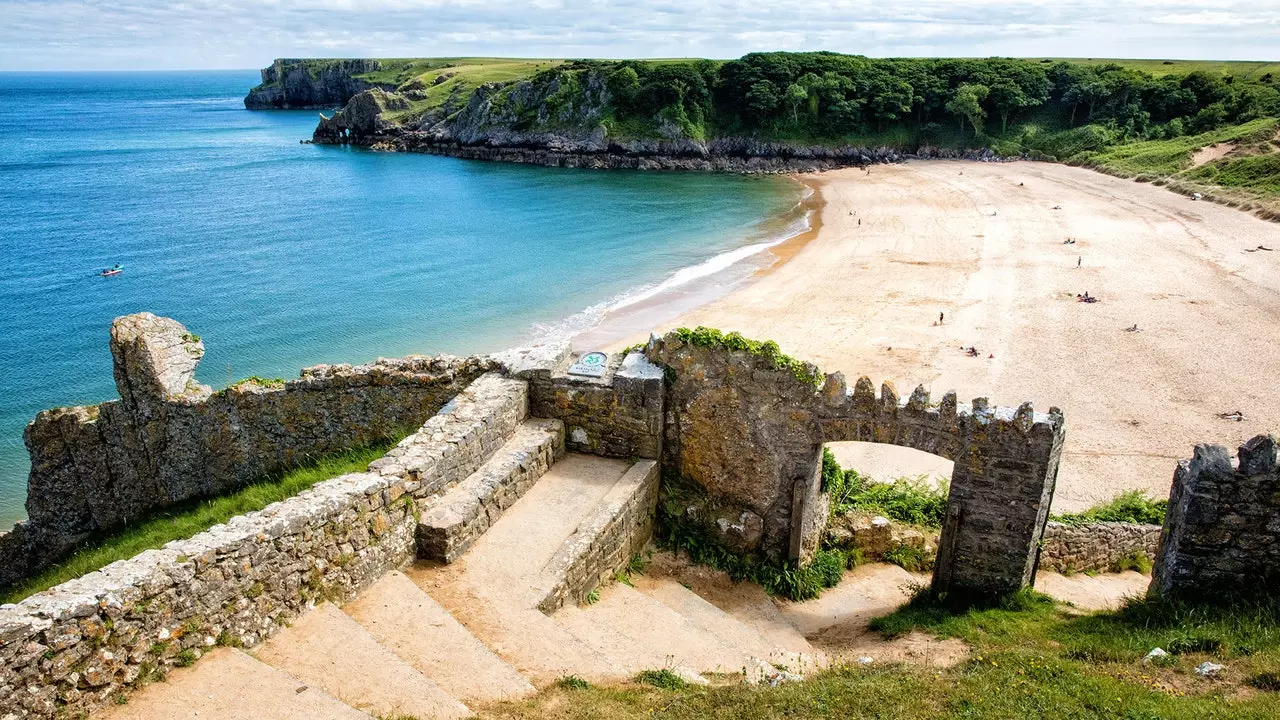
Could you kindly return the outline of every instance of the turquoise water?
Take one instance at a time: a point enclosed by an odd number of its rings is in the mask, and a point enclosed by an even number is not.
[[[249,112],[240,100],[257,79],[256,72],[0,74],[0,332],[0,529],[23,517],[27,463],[21,430],[35,413],[47,407],[98,402],[115,397],[107,342],[110,321],[120,315],[142,311],[172,316],[203,337],[208,350],[197,377],[216,388],[249,375],[295,377],[299,368],[322,362],[358,362],[416,352],[461,354],[494,350],[565,329],[564,319],[636,289],[761,237],[800,197],[796,186],[778,178],[560,170],[299,144],[314,128],[316,112]],[[127,269],[118,277],[98,278],[98,269],[118,262]]]

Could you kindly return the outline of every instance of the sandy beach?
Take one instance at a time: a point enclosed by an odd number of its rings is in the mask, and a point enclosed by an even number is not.
[[[1004,406],[1031,400],[1038,409],[1060,406],[1068,419],[1068,437],[1054,504],[1056,512],[1082,509],[1132,487],[1165,496],[1176,463],[1199,442],[1236,446],[1251,435],[1278,430],[1280,407],[1270,394],[1280,370],[1280,226],[1232,209],[1186,198],[1159,188],[1062,165],[1028,162],[989,164],[955,161],[919,161],[902,165],[844,170],[803,178],[822,192],[821,223],[809,238],[779,246],[779,263],[745,286],[652,329],[705,325],[777,341],[785,351],[831,371],[892,381],[903,395],[921,383],[938,396],[952,388],[963,398],[986,396]],[[1099,303],[1078,302],[1077,295],[1088,291]],[[1239,410],[1242,422],[1218,417]],[[965,355],[966,346],[978,348],[978,357]]]

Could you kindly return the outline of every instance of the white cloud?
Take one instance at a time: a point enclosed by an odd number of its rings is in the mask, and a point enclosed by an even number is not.
[[[1230,59],[1280,59],[1280,0],[1080,0],[1052,3],[1041,0],[918,0],[903,8],[881,0],[656,0],[536,0],[520,5],[494,0],[188,0],[180,4],[139,0],[0,0],[0,69],[259,67],[276,57],[343,55],[501,55],[535,57],[735,57],[750,51],[777,49],[824,49],[880,56],[968,56],[1167,57]]]

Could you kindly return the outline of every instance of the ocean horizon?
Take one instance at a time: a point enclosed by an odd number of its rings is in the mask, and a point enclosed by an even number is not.
[[[295,377],[301,367],[419,353],[468,354],[563,337],[589,329],[609,312],[720,274],[801,228],[804,218],[796,211],[805,188],[785,178],[544,168],[306,144],[317,119],[316,111],[247,111],[241,98],[258,80],[256,70],[168,72],[0,72],[0,92],[10,101],[0,107],[0,243],[8,268],[0,283],[0,462],[0,531],[23,517],[28,461],[22,429],[41,409],[115,399],[108,343],[110,322],[116,316],[145,311],[173,317],[204,338],[208,350],[196,377],[218,389],[248,376]],[[122,263],[121,275],[100,278],[101,268]]]

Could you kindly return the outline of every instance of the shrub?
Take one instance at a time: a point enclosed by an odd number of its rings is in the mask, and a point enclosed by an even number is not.
[[[1064,524],[1076,526],[1100,522],[1122,522],[1157,525],[1163,524],[1168,504],[1167,500],[1155,500],[1148,497],[1143,491],[1132,490],[1125,492],[1108,502],[1079,513],[1071,513],[1053,516],[1053,520]]]
[[[638,683],[650,685],[665,690],[683,690],[687,685],[685,680],[669,669],[647,670],[639,672],[634,680]]]
[[[839,583],[844,570],[856,559],[841,550],[820,549],[811,562],[803,566],[793,562],[763,558],[756,555],[743,555],[725,548],[701,525],[686,518],[683,511],[687,505],[678,489],[670,487],[664,489],[665,496],[659,508],[656,538],[660,546],[669,550],[686,552],[693,563],[706,565],[725,572],[734,580],[747,580],[760,585],[770,594],[794,600],[804,600],[817,597],[822,591]]]
[[[830,494],[833,516],[856,510],[875,512],[898,522],[939,529],[945,517],[949,486],[941,482],[936,488],[925,478],[900,478],[889,484],[872,482],[854,470],[842,470],[831,451],[824,450],[822,470],[822,489]]]

